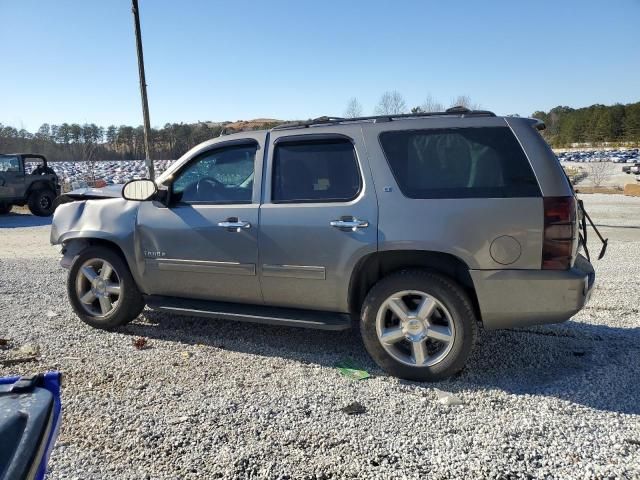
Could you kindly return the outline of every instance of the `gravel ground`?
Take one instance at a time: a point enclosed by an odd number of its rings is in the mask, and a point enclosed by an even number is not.
[[[35,345],[41,350],[37,361],[0,368],[0,375],[58,369],[65,373],[63,426],[49,465],[51,478],[640,478],[640,200],[616,195],[584,195],[590,213],[612,240],[606,258],[596,264],[598,282],[590,304],[568,323],[554,326],[483,333],[467,368],[454,379],[434,385],[406,382],[387,376],[370,361],[355,332],[326,332],[170,316],[147,311],[136,321],[112,334],[88,328],[75,317],[65,298],[65,271],[58,266],[55,250],[48,245],[48,227],[28,216],[14,215],[0,219],[0,337],[10,338],[12,347]],[[334,364],[347,358],[373,374],[371,378],[357,382],[340,376]],[[435,388],[456,394],[463,405],[448,406],[438,402]],[[349,416],[340,409],[356,401],[367,411]],[[137,350],[131,344],[138,337],[147,337],[149,349]],[[0,359],[12,353],[0,350]]]

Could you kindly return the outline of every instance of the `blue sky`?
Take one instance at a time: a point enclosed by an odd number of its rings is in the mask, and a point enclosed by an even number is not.
[[[461,93],[497,113],[526,115],[561,104],[575,107],[640,101],[640,0],[592,1],[381,1],[377,0],[307,1],[194,1],[140,0],[141,17],[152,126],[173,122],[233,120],[263,117],[290,119],[343,114],[349,98],[356,96],[369,115],[384,90],[399,90],[410,106],[419,105],[428,94],[446,104]],[[33,130],[43,123],[141,124],[141,114],[130,0],[72,1],[0,0],[0,41],[3,72],[0,76],[0,122]]]

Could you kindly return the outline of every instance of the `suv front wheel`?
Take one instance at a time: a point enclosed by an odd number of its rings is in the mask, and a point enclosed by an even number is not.
[[[366,349],[378,365],[392,375],[414,381],[436,381],[449,377],[463,368],[473,348],[478,330],[476,318],[468,297],[462,288],[447,277],[424,270],[404,270],[383,278],[371,289],[364,302],[361,318],[361,332]]]
[[[111,329],[129,322],[136,318],[144,308],[144,302],[141,294],[126,264],[118,254],[109,248],[101,246],[94,246],[86,249],[75,259],[70,269],[67,284],[67,289],[70,302],[74,310],[81,320],[93,327],[104,329]]]

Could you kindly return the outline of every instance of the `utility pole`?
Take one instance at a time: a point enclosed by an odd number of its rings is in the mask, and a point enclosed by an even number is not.
[[[145,162],[148,172],[149,178],[154,181],[155,175],[153,162],[151,159],[149,141],[150,123],[147,96],[143,52],[140,27],[138,0],[132,0],[132,11],[134,19],[139,75],[143,114],[143,122],[145,154]]]

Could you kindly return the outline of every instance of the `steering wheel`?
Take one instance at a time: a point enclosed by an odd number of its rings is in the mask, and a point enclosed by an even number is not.
[[[196,188],[196,195],[199,200],[203,201],[212,200],[216,200],[220,199],[220,191],[225,188],[224,184],[216,179],[212,177],[204,177],[197,181]]]

